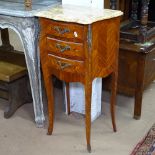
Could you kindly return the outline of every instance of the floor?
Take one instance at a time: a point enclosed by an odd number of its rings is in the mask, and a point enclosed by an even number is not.
[[[4,119],[3,115],[4,109],[7,103],[5,100],[0,99],[0,124],[1,128],[0,133],[0,155],[26,155],[30,154],[37,155],[81,155],[88,154],[86,150],[85,131],[84,121],[84,117],[73,113],[69,116],[65,115],[64,106],[62,100],[62,89],[55,89],[55,105],[56,109],[55,114],[56,114],[55,118],[54,131],[52,136],[47,136],[47,118],[46,120],[44,128],[38,128],[35,126],[34,119],[33,108],[32,103],[26,104],[18,109],[16,113],[9,119]],[[111,120],[109,110],[109,99],[110,95],[109,92],[103,91],[102,100],[102,115],[96,120],[92,124],[92,134],[91,138],[92,148],[92,155],[129,155],[136,144],[141,140],[152,125],[155,121],[154,113],[155,109],[154,101],[155,87],[155,82],[153,82],[147,89],[144,93],[143,99],[143,103],[142,116],[140,120],[133,120],[133,111],[134,101],[133,97],[126,97],[122,95],[117,96],[116,114],[117,126],[118,130],[115,134],[112,130]],[[21,48],[21,45],[17,44],[18,40],[12,31],[11,34],[12,40],[16,49]]]

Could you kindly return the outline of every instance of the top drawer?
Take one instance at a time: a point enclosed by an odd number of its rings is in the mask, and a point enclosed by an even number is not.
[[[84,40],[84,26],[79,24],[69,23],[60,22],[46,19],[41,19],[40,22],[42,26],[42,32],[43,30],[46,34],[54,36],[63,38],[72,39],[77,42],[80,42]]]

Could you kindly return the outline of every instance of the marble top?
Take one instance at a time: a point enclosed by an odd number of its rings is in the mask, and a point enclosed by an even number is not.
[[[39,17],[43,17],[59,21],[72,22],[78,23],[81,24],[90,24],[97,21],[108,19],[116,17],[123,15],[123,12],[117,10],[103,9],[97,9],[90,7],[77,6],[71,5],[59,5],[54,7],[43,11],[37,12],[35,15]]]
[[[61,4],[61,0],[32,0],[32,10],[30,11],[26,11],[25,9],[24,0],[0,0],[0,14],[5,15],[13,16],[26,17],[33,17],[35,13],[36,14],[39,11],[44,10],[48,8],[51,8],[56,5]]]

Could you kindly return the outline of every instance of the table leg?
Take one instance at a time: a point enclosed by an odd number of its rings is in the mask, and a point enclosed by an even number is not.
[[[0,50],[6,51],[10,51],[14,49],[14,48],[10,43],[9,37],[9,33],[7,28],[3,29],[1,29],[1,35],[2,45],[0,46]]]
[[[86,128],[86,132],[87,148],[88,152],[91,152],[91,146],[90,142],[91,134],[91,104],[92,88],[92,81],[89,81],[87,78],[85,85],[85,118],[86,116],[85,120]]]
[[[53,90],[53,86],[52,77],[50,73],[49,72],[49,71],[46,66],[44,68],[44,64],[42,64],[42,68],[44,80],[47,97],[48,103],[48,113],[49,123],[48,130],[47,134],[50,135],[51,135],[53,131],[54,117],[54,103]]]
[[[38,35],[39,33],[38,22],[36,19],[32,18],[31,20],[29,19],[27,20],[28,24],[29,22],[33,24],[32,25],[23,27],[23,29],[20,33],[24,48],[26,62],[28,70],[30,82],[31,88],[32,93],[34,110],[35,118],[36,123],[38,127],[43,127],[45,118],[44,117],[43,109],[42,96],[41,76],[40,67],[40,55],[38,49]]]
[[[66,82],[66,90],[67,104],[67,114],[70,115],[70,97],[69,86],[69,82]]]
[[[144,78],[145,62],[144,57],[146,56],[143,56],[143,54],[139,56],[137,64],[137,80],[136,78],[137,82],[135,92],[135,98],[134,113],[134,119],[138,119],[136,120],[140,119],[141,116],[142,102],[143,88]]]
[[[112,74],[111,83],[111,101],[110,106],[111,114],[112,124],[114,133],[115,132],[117,131],[115,119],[115,107],[116,99],[117,85],[117,76],[118,78],[117,72],[113,72]]]

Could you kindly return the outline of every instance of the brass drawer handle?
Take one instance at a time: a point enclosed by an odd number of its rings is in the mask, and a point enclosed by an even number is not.
[[[71,64],[65,63],[58,60],[57,63],[63,71],[63,69],[73,66]]]
[[[57,43],[56,45],[56,49],[57,48],[61,51],[59,52],[64,52],[70,50],[72,48],[68,45],[62,45]]]
[[[54,30],[58,32],[58,33],[62,35],[62,34],[69,33],[71,31],[67,28],[64,28],[64,29],[58,26],[54,26]]]

